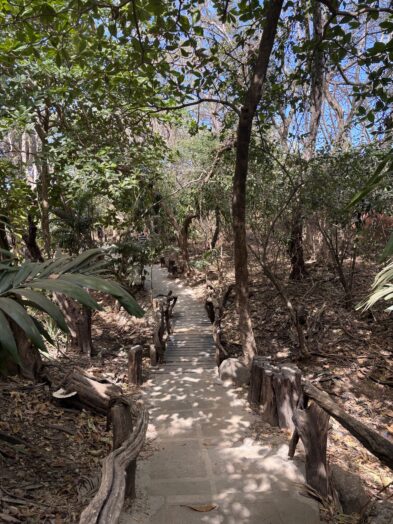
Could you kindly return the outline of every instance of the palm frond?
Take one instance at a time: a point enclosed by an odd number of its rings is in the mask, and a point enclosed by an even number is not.
[[[105,258],[105,253],[100,249],[91,249],[76,257],[62,256],[52,261],[42,263],[36,262],[26,262],[20,265],[9,265],[3,261],[0,265],[0,349],[4,351],[19,363],[18,351],[12,327],[12,322],[16,324],[33,344],[41,350],[45,350],[44,338],[53,342],[42,324],[35,316],[35,309],[43,312],[55,321],[58,327],[64,331],[68,330],[63,314],[51,298],[51,293],[60,293],[91,309],[100,310],[101,307],[85,289],[103,292],[116,298],[128,313],[137,317],[143,316],[144,312],[127,290],[118,283],[101,275],[109,273],[107,269],[108,262]]]

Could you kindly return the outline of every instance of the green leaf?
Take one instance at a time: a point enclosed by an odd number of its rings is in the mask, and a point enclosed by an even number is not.
[[[17,302],[13,299],[4,297],[0,297],[0,309],[20,327],[25,333],[28,338],[40,349],[45,350],[45,344],[39,332],[32,319],[28,314],[22,305]]]
[[[381,256],[381,260],[384,260],[392,256],[393,256],[393,232],[392,232],[386,245],[383,251]]]
[[[15,362],[20,366],[20,360],[17,347],[13,333],[11,329],[8,321],[6,317],[2,311],[0,311],[0,346],[9,353]]]
[[[358,192],[352,199],[346,207],[347,210],[354,206],[374,190],[385,177],[393,172],[393,163],[385,173],[384,170],[390,160],[392,160],[393,153],[391,150],[379,164],[374,173],[366,183],[363,189]]]
[[[52,318],[54,319],[59,328],[66,332],[70,331],[69,330],[62,313],[60,309],[52,302],[42,294],[28,289],[11,289],[9,292],[20,296],[28,300],[30,305],[48,314]]]
[[[66,281],[74,283],[78,285],[106,293],[116,298],[128,313],[137,317],[142,317],[144,313],[143,309],[138,304],[132,296],[121,286],[116,282],[107,279],[103,279],[93,276],[70,274],[68,274],[63,277]]]
[[[48,332],[43,325],[39,320],[33,317],[32,318],[32,319],[37,329],[40,333],[51,345],[55,346],[55,343],[51,336],[50,336]],[[44,352],[48,354],[48,352],[45,346]]]
[[[86,292],[78,286],[72,284],[68,282],[63,281],[63,279],[42,279],[29,283],[24,286],[25,287],[33,289],[40,289],[62,293],[84,305],[89,308],[98,310],[102,310],[102,307]]]

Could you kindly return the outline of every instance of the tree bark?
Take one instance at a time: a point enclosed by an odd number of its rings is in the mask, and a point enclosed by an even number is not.
[[[308,137],[305,146],[305,157],[308,162],[314,156],[324,97],[325,74],[324,67],[325,65],[324,52],[321,45],[323,39],[324,23],[321,4],[318,0],[312,0],[312,7],[313,40],[315,45],[311,67],[310,118]],[[298,201],[294,208],[291,227],[289,247],[289,252],[292,270],[291,269],[290,279],[295,280],[301,280],[306,277],[308,273],[304,262],[303,235],[304,220],[302,210],[302,203]]]
[[[191,213],[186,216],[183,222],[179,235],[179,246],[181,250],[187,269],[189,268],[189,259],[188,242],[189,230],[191,223],[193,219],[198,218],[199,215],[195,213]]]
[[[64,315],[69,329],[69,335],[72,348],[90,357],[96,355],[92,340],[92,313],[90,309],[84,306],[79,304],[74,300],[62,294],[55,294],[56,301]]]
[[[212,237],[211,244],[210,246],[211,250],[215,249],[219,236],[220,232],[220,209],[217,207],[215,210],[215,229]]]
[[[303,244],[303,229],[304,221],[301,213],[301,209],[295,209],[293,215],[291,227],[289,246],[289,250],[291,266],[290,280],[301,280],[307,276],[308,272],[305,266]]]
[[[36,240],[37,232],[37,228],[31,216],[32,215],[28,215],[28,232],[22,235],[23,240],[26,246],[27,252],[25,256],[35,262],[43,262],[44,260],[40,249],[38,245]]]
[[[266,78],[270,58],[277,30],[278,23],[283,5],[283,0],[271,0],[266,6],[266,17],[262,35],[259,46],[257,61],[252,76],[251,83],[246,94],[244,102],[240,112],[237,133],[236,162],[233,183],[232,206],[232,213],[234,240],[235,275],[237,292],[237,302],[239,314],[239,327],[245,360],[250,366],[253,357],[256,353],[256,345],[253,332],[251,316],[249,307],[248,268],[248,261],[246,231],[246,185],[247,181],[250,144],[253,120],[261,97]]]
[[[7,251],[10,251],[10,246],[8,240],[6,231],[5,224],[8,220],[6,216],[2,215],[0,215],[0,248]],[[1,261],[4,257],[5,256],[1,253],[0,253],[0,259]]]
[[[50,176],[48,160],[48,137],[50,113],[48,107],[45,107],[44,112],[38,111],[38,115],[39,123],[36,124],[35,128],[41,142],[41,147],[39,167],[39,192],[41,212],[41,224],[46,256],[51,259],[51,241],[49,221],[49,196]]]

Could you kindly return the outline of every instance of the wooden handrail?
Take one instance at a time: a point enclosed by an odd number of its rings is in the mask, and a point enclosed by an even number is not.
[[[147,429],[149,416],[145,407],[141,407],[138,418],[133,431],[127,440],[117,449],[113,451],[107,456],[103,462],[101,483],[98,491],[90,503],[83,511],[80,518],[79,524],[116,524],[120,516],[124,504],[126,485],[126,476],[125,472],[130,463],[137,458],[143,445]]]

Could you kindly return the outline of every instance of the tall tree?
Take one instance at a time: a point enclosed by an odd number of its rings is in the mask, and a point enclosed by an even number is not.
[[[276,36],[278,24],[283,6],[283,0],[272,0],[267,3],[263,30],[259,45],[257,60],[253,70],[250,84],[245,95],[243,105],[240,112],[237,133],[236,160],[233,182],[233,194],[232,207],[234,242],[234,250],[235,272],[239,318],[239,326],[245,359],[249,363],[256,352],[256,346],[249,305],[248,264],[248,259],[246,233],[246,187],[248,171],[250,145],[253,122],[256,111],[262,95],[271,54]]]

